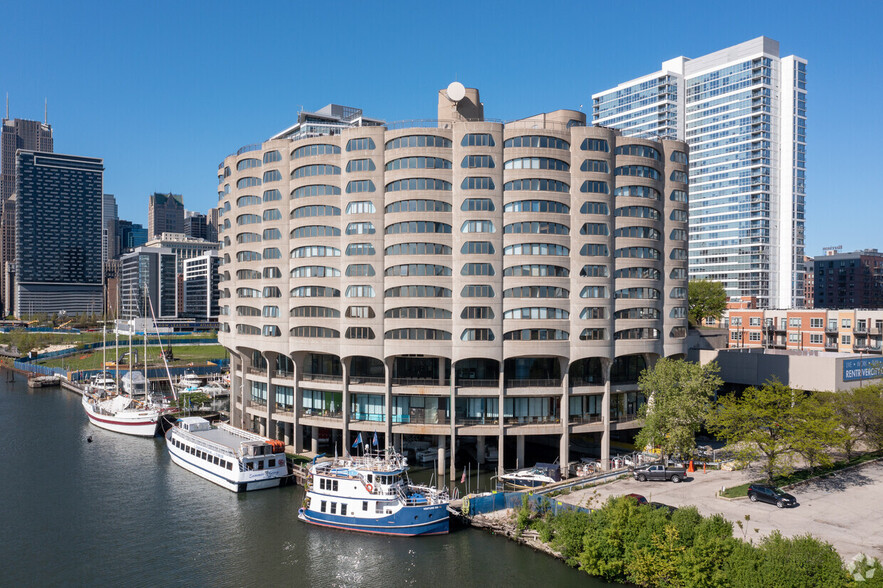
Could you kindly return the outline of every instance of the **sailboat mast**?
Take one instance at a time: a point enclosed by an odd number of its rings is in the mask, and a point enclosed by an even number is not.
[[[147,402],[149,398],[148,390],[147,351],[147,329],[146,325],[147,315],[147,292],[145,289],[144,296],[144,326],[143,330],[144,348],[144,378],[145,382],[144,386],[145,394],[145,402]]]
[[[134,319],[130,318],[128,326],[129,344],[129,351],[128,355],[129,363],[129,367],[128,374],[130,379],[129,381],[131,389],[130,393],[134,398],[135,392],[133,374],[133,360],[132,331],[134,327]],[[134,314],[132,311],[132,289],[130,284],[129,305],[129,312],[127,313],[131,318]]]

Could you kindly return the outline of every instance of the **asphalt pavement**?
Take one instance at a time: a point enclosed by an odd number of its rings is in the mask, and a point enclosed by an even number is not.
[[[883,462],[872,462],[851,470],[803,484],[789,492],[798,500],[798,507],[781,509],[771,504],[742,500],[725,500],[716,496],[720,489],[763,478],[758,470],[730,472],[717,471],[695,472],[686,480],[677,484],[670,482],[637,482],[632,477],[557,497],[558,500],[591,507],[603,503],[608,497],[636,493],[644,496],[649,500],[677,507],[694,505],[702,515],[721,513],[730,521],[743,521],[743,530],[734,525],[735,537],[755,540],[777,529],[785,536],[795,536],[808,533],[832,544],[846,562],[859,552],[883,559]]]

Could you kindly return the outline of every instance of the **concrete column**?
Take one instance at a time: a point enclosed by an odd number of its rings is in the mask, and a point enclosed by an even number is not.
[[[569,474],[569,432],[570,427],[569,422],[569,372],[564,370],[562,380],[562,387],[561,404],[559,414],[561,421],[561,433],[559,456],[560,460],[562,477],[567,478]]]
[[[275,389],[272,383],[272,378],[275,365],[275,353],[265,355],[267,379],[267,399],[266,414],[267,430],[274,435],[276,428],[276,422],[273,416],[275,408]]]
[[[318,453],[318,447],[319,443],[318,434],[318,427],[314,426],[310,426],[311,442],[311,451],[314,455]]]
[[[237,374],[237,370],[241,369],[241,365],[236,354],[231,352],[230,355],[230,375],[231,379],[230,394],[230,422],[235,425],[242,422],[242,411],[236,408],[237,397],[241,403],[239,393],[239,382],[240,378]]]
[[[477,450],[477,461],[480,465],[485,463],[485,458],[486,444],[484,436],[477,436],[476,446]]]
[[[438,385],[442,386],[444,385],[445,371],[445,358],[439,356],[438,361],[438,369],[439,373],[438,378]]]
[[[293,432],[294,428],[293,424],[289,423],[283,423],[283,439],[284,443],[288,446],[294,445],[293,440]]]
[[[454,374],[456,373],[452,364],[452,375],[450,383],[449,405],[450,437],[451,456],[450,461],[450,479],[452,482],[456,480],[456,459],[455,452],[457,445],[456,417],[455,402],[455,386],[454,388],[455,379]]]
[[[525,468],[525,435],[517,435],[516,438],[517,443],[516,450],[517,468]]]
[[[602,470],[608,470],[610,458],[610,434],[611,385],[610,378],[612,364],[609,360],[605,360],[603,367],[604,373],[604,393],[602,401],[602,416],[603,430],[601,440],[601,466]]]
[[[331,429],[331,440],[333,448],[332,451],[335,451],[341,438],[341,431],[338,429]],[[348,455],[348,442],[345,436],[341,445],[341,451],[338,455]]]
[[[342,387],[342,432],[343,444],[341,454],[346,455],[350,454],[349,431],[349,421],[351,409],[351,402],[348,388],[349,370],[349,360],[341,361]]]
[[[303,408],[303,402],[302,391],[299,383],[302,370],[302,356],[296,359],[292,357],[293,368],[294,390],[294,404],[293,409],[294,417],[293,432],[294,440],[293,444],[295,453],[299,453],[303,451],[303,426],[300,422],[300,414]]]
[[[403,449],[403,434],[399,433],[400,434],[394,434],[394,448],[398,453],[402,453]]]
[[[240,362],[242,366],[242,376],[240,379],[240,394],[242,406],[242,429],[246,428],[246,424],[250,419],[246,410],[249,403],[248,398],[246,395],[246,390],[248,383],[246,374],[249,363],[244,360]]]
[[[505,375],[502,364],[499,375],[498,411],[499,432],[498,451],[498,475],[503,475],[505,472],[504,466],[505,430],[504,418],[505,396]]]
[[[391,389],[392,383],[392,358],[383,362],[384,368],[385,383],[384,387],[386,414],[384,429],[385,445],[387,450],[393,449],[393,438],[392,427],[393,423],[392,406],[392,393]],[[399,445],[396,451],[401,452],[401,435],[399,435]]]

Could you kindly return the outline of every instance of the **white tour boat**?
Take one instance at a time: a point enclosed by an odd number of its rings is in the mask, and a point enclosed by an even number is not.
[[[192,370],[187,369],[184,374],[184,375],[180,377],[177,383],[177,388],[181,391],[186,391],[191,392],[196,391],[203,386],[203,380]]]
[[[348,530],[379,534],[409,536],[443,534],[449,531],[448,495],[446,491],[427,486],[412,484],[407,476],[407,462],[401,455],[391,451],[360,457],[351,457],[314,461],[310,469],[303,506],[297,515],[301,520],[316,525]]]
[[[283,442],[266,438],[223,423],[214,428],[207,420],[200,417],[186,417],[180,419],[166,433],[167,448],[173,462],[191,472],[234,492],[249,491],[279,486],[288,475]]]

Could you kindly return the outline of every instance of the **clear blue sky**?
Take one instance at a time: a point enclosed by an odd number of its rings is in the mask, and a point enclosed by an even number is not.
[[[105,158],[105,191],[117,195],[121,217],[146,224],[147,196],[154,191],[183,193],[187,209],[204,211],[216,203],[216,164],[243,144],[259,142],[295,122],[298,109],[314,110],[332,102],[361,107],[368,116],[390,120],[436,117],[436,91],[455,79],[480,90],[488,118],[511,119],[560,108],[591,108],[591,93],[657,70],[663,60],[682,55],[696,57],[764,34],[780,42],[781,55],[796,54],[809,60],[809,141],[807,197],[807,254],[818,254],[823,246],[842,244],[846,250],[883,246],[883,217],[878,213],[883,132],[883,63],[879,29],[883,8],[879,2],[590,2],[376,2],[168,1],[104,3],[32,0],[6,3],[1,13],[0,94],[9,93],[11,117],[42,119],[45,96],[58,152]]]

